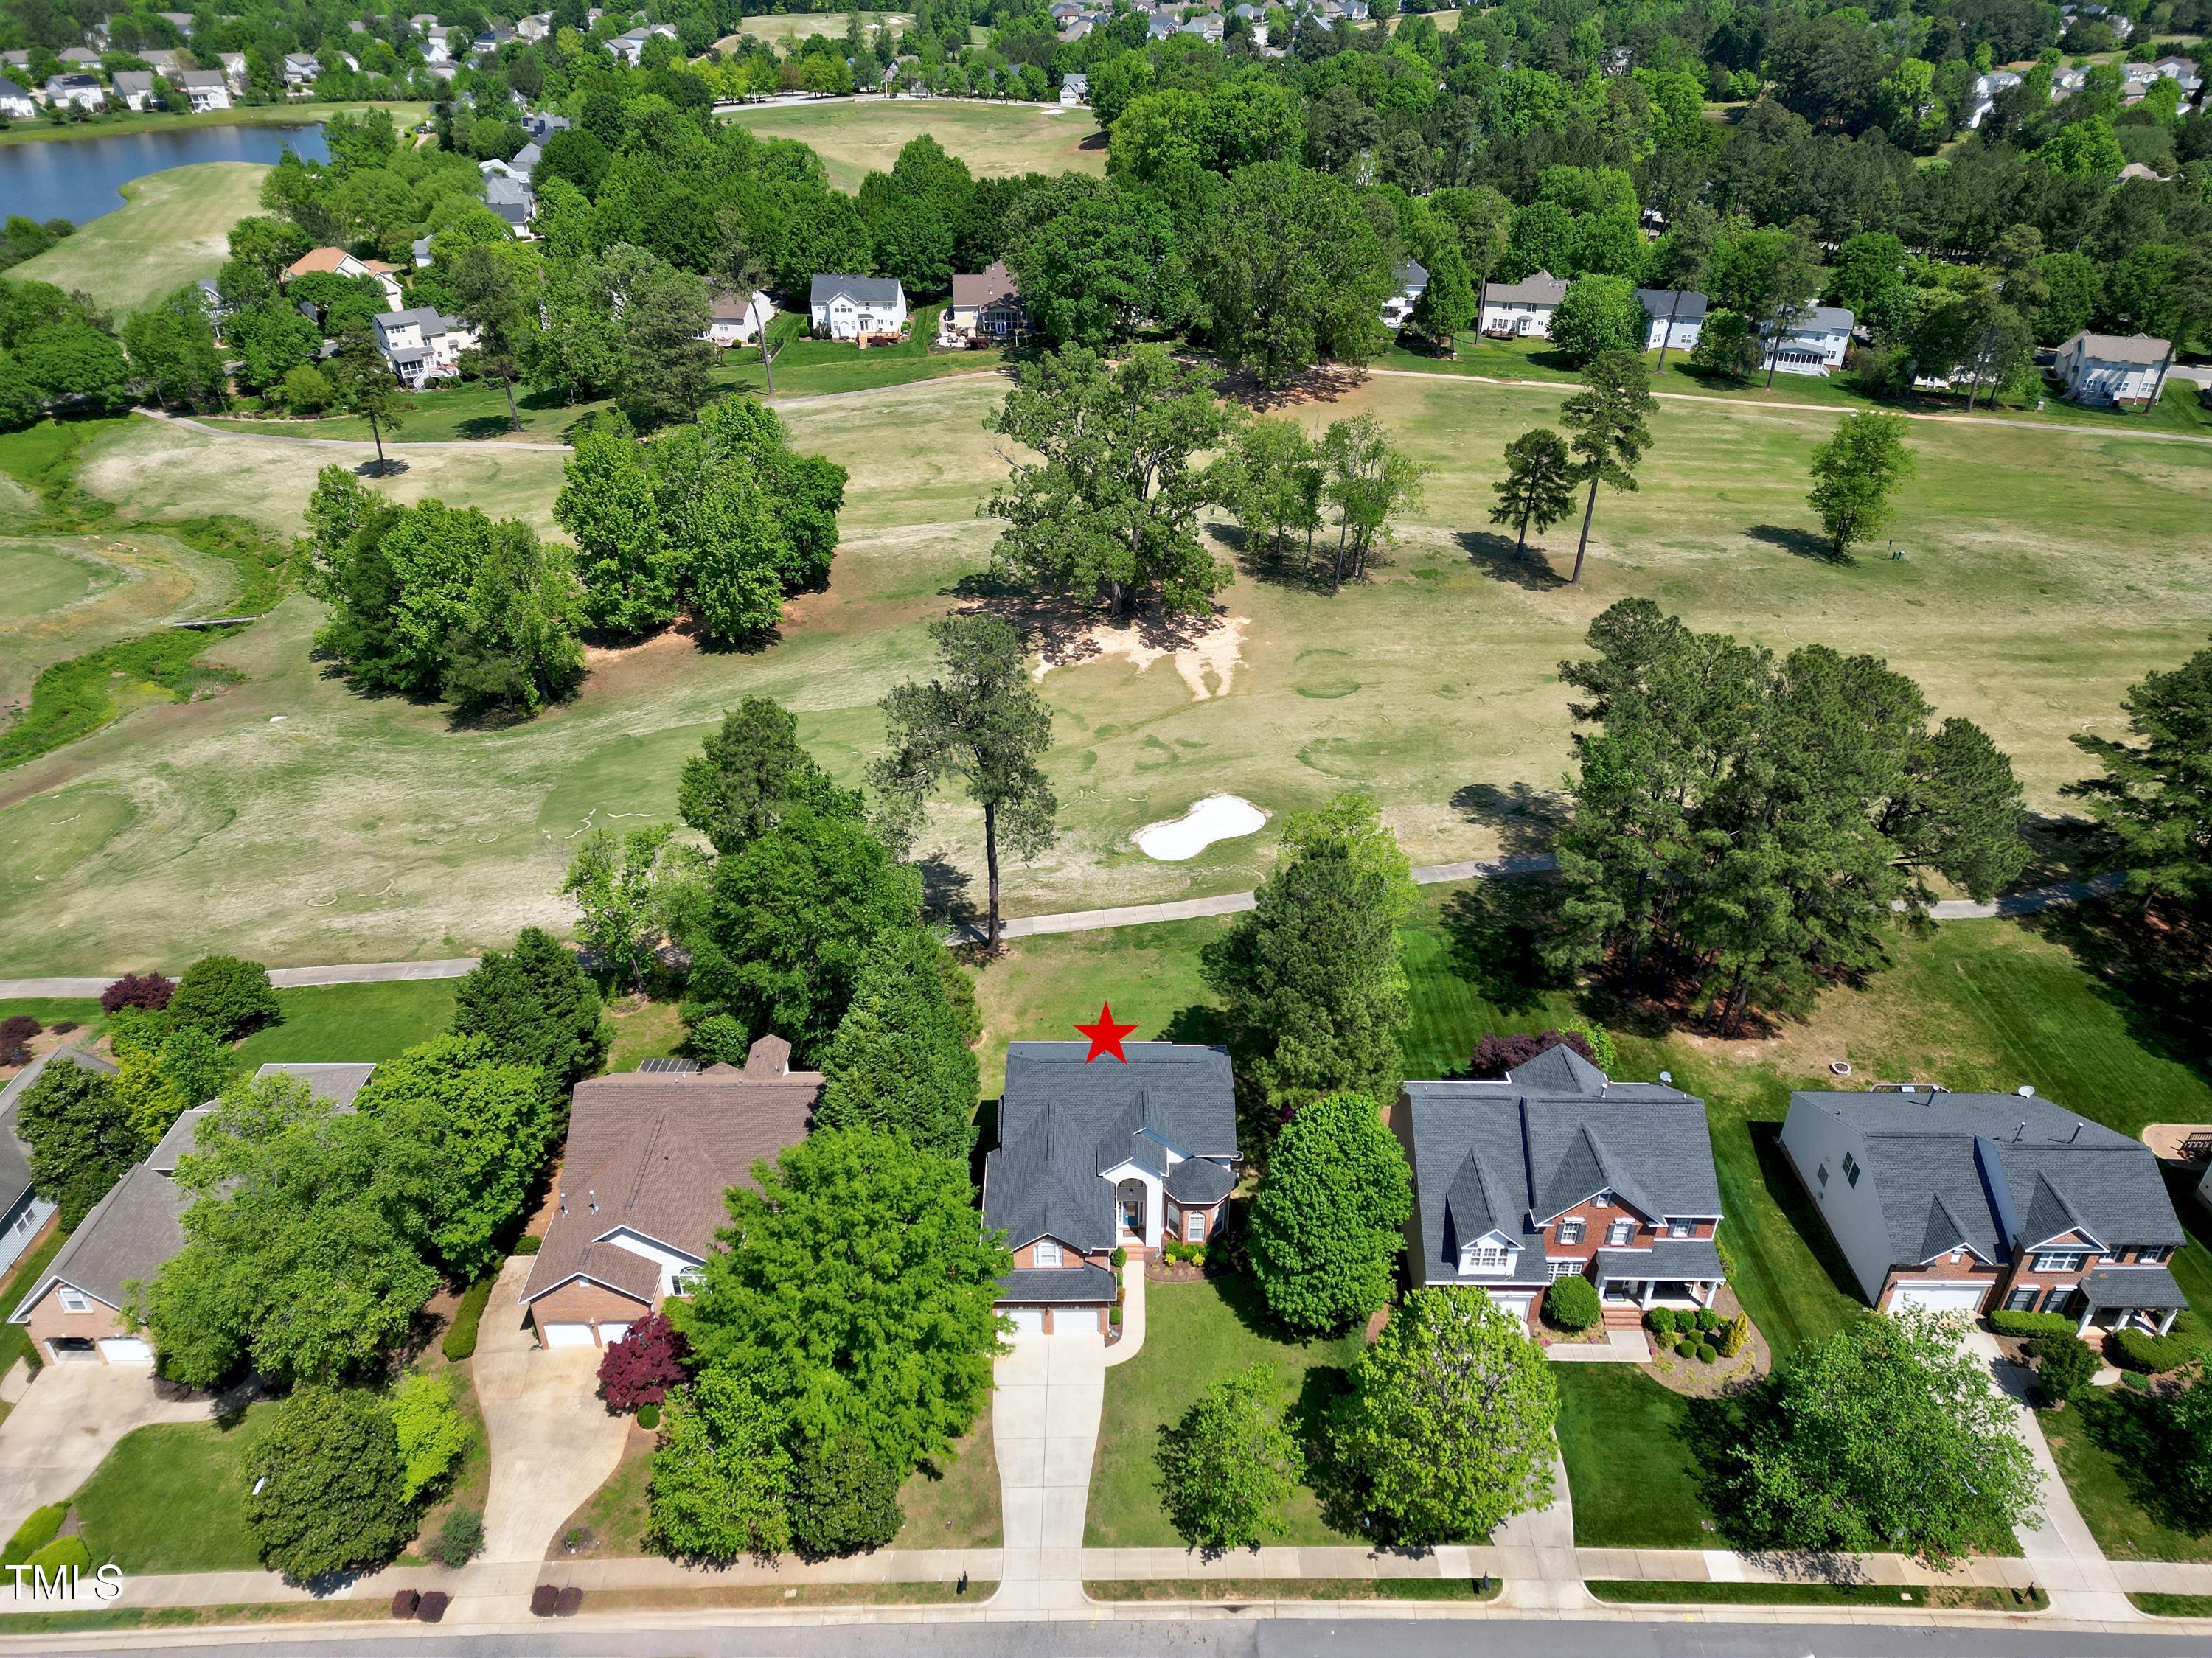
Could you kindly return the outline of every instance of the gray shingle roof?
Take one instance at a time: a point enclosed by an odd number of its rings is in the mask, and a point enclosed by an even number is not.
[[[1725,1278],[1725,1272],[1713,1239],[1656,1239],[1648,1249],[1601,1248],[1596,1252],[1601,1275],[1607,1279],[1615,1278],[1697,1281],[1717,1281]]]
[[[2142,1144],[2039,1097],[2006,1094],[1809,1091],[1792,1095],[1792,1102],[1826,1111],[1859,1132],[1865,1146],[1864,1165],[1891,1238],[1894,1264],[1919,1264],[1962,1242],[1987,1260],[2008,1260],[2015,1251],[2078,1230],[2106,1249],[2137,1245],[2179,1245],[2186,1240],[2151,1153]]]
[[[1204,1158],[1186,1158],[1170,1169],[1164,1184],[1167,1195],[1183,1204],[1202,1205],[1215,1203],[1227,1197],[1236,1186],[1237,1176],[1227,1165]]]
[[[36,1057],[0,1090],[0,1214],[12,1209],[33,1186],[27,1145],[21,1139],[18,1129],[20,1102],[53,1062],[68,1061],[93,1071],[112,1075],[118,1068],[110,1061],[73,1047],[63,1047]]]
[[[1037,1305],[1049,1303],[1110,1303],[1115,1298],[1114,1274],[1105,1267],[1087,1264],[1080,1266],[1057,1268],[1014,1268],[1001,1278],[1000,1304]]]
[[[1676,290],[1637,288],[1636,296],[1653,321],[1664,321],[1671,316],[1677,322],[1700,321],[1707,313],[1709,302],[1707,295],[1693,290],[1681,290],[1679,295],[1679,309]]]
[[[2082,331],[2059,348],[2063,352],[2079,343],[2084,355],[2094,360],[2153,367],[2163,360],[2170,345],[2168,340],[2137,334],[2124,337]]]
[[[303,1062],[283,1061],[264,1063],[255,1073],[257,1079],[282,1075],[305,1081],[314,1098],[332,1103],[341,1110],[351,1108],[376,1068],[373,1062]]]
[[[2097,1269],[2085,1275],[2081,1285],[2091,1311],[2111,1308],[2157,1309],[2187,1308],[2189,1300],[2170,1272],[2165,1266],[2126,1266]]]
[[[836,274],[817,274],[811,280],[810,303],[816,306],[825,305],[841,295],[858,303],[873,306],[897,305],[902,295],[897,279]]]
[[[1113,1187],[1103,1172],[1131,1161],[1157,1175],[1168,1171],[1173,1154],[1230,1164],[1237,1158],[1235,1098],[1227,1052],[1216,1047],[1131,1042],[1123,1044],[1127,1063],[1085,1062],[1089,1045],[1082,1042],[1016,1042],[1010,1046],[1000,1121],[1000,1146],[985,1160],[984,1225],[1006,1230],[1011,1248],[1048,1236],[1083,1250],[1109,1249],[1117,1240]]]
[[[121,1307],[125,1283],[150,1280],[163,1264],[184,1248],[185,1238],[180,1218],[187,1199],[172,1180],[143,1163],[133,1167],[91,1211],[56,1256],[46,1274],[15,1308],[10,1321],[25,1322],[33,1306],[57,1283],[70,1284],[113,1307]]]
[[[1493,1230],[1520,1244],[1516,1282],[1544,1276],[1543,1224],[1604,1189],[1650,1219],[1719,1216],[1722,1209],[1703,1102],[1666,1085],[1617,1082],[1562,1045],[1546,1051],[1499,1082],[1408,1082],[1405,1090],[1421,1239],[1423,1281],[1456,1281],[1460,1247]]]
[[[1568,286],[1567,282],[1553,276],[1547,270],[1541,270],[1530,276],[1516,282],[1492,282],[1485,288],[1484,303],[1522,303],[1557,304],[1564,298]]]

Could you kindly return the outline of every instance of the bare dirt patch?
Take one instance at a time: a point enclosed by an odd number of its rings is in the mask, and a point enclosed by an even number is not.
[[[1182,636],[1164,632],[1158,624],[1141,622],[1121,628],[1100,623],[1047,646],[1034,672],[1040,680],[1053,668],[1116,657],[1127,661],[1141,674],[1160,660],[1170,660],[1197,702],[1229,695],[1237,670],[1243,663],[1243,641],[1250,624],[1249,617],[1228,616],[1200,634]]]

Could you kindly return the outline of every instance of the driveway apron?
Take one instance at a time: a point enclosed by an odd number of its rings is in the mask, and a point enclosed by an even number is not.
[[[994,1441],[1001,1479],[1005,1563],[1000,1589],[992,1603],[994,1613],[1013,1617],[1083,1606],[1081,1556],[1088,1491],[1103,1407],[1105,1347],[1097,1331],[1077,1333],[1018,1335],[998,1362],[993,1408]]]

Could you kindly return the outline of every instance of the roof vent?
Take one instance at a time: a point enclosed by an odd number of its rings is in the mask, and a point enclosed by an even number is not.
[[[2016,1090],[2017,1096],[2024,1098],[2033,1098],[2036,1091],[2032,1084],[2021,1084]]]
[[[2075,1123],[2072,1133],[2069,1139],[2069,1143],[2077,1142],[2084,1124],[2078,1119]]]
[[[557,1199],[558,1212],[564,1215],[568,1212],[566,1199],[565,1187],[559,1189]]]
[[[596,1213],[599,1206],[597,1203],[595,1188],[587,1189],[587,1205],[590,1212]]]
[[[1662,1084],[1672,1085],[1673,1078],[1670,1070],[1662,1070],[1659,1073],[1659,1079]]]
[[[2024,1137],[2025,1132],[2028,1125],[2026,1120],[2022,1120],[2016,1126],[2014,1139],[2014,1143],[2020,1142]]]

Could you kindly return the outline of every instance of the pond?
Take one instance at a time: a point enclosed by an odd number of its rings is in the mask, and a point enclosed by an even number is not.
[[[327,160],[327,149],[321,125],[298,127],[238,125],[213,125],[142,132],[39,140],[0,146],[0,217],[20,213],[41,222],[60,216],[81,225],[124,205],[119,187],[149,173],[198,163],[238,161],[273,163],[288,147],[310,161]]]

